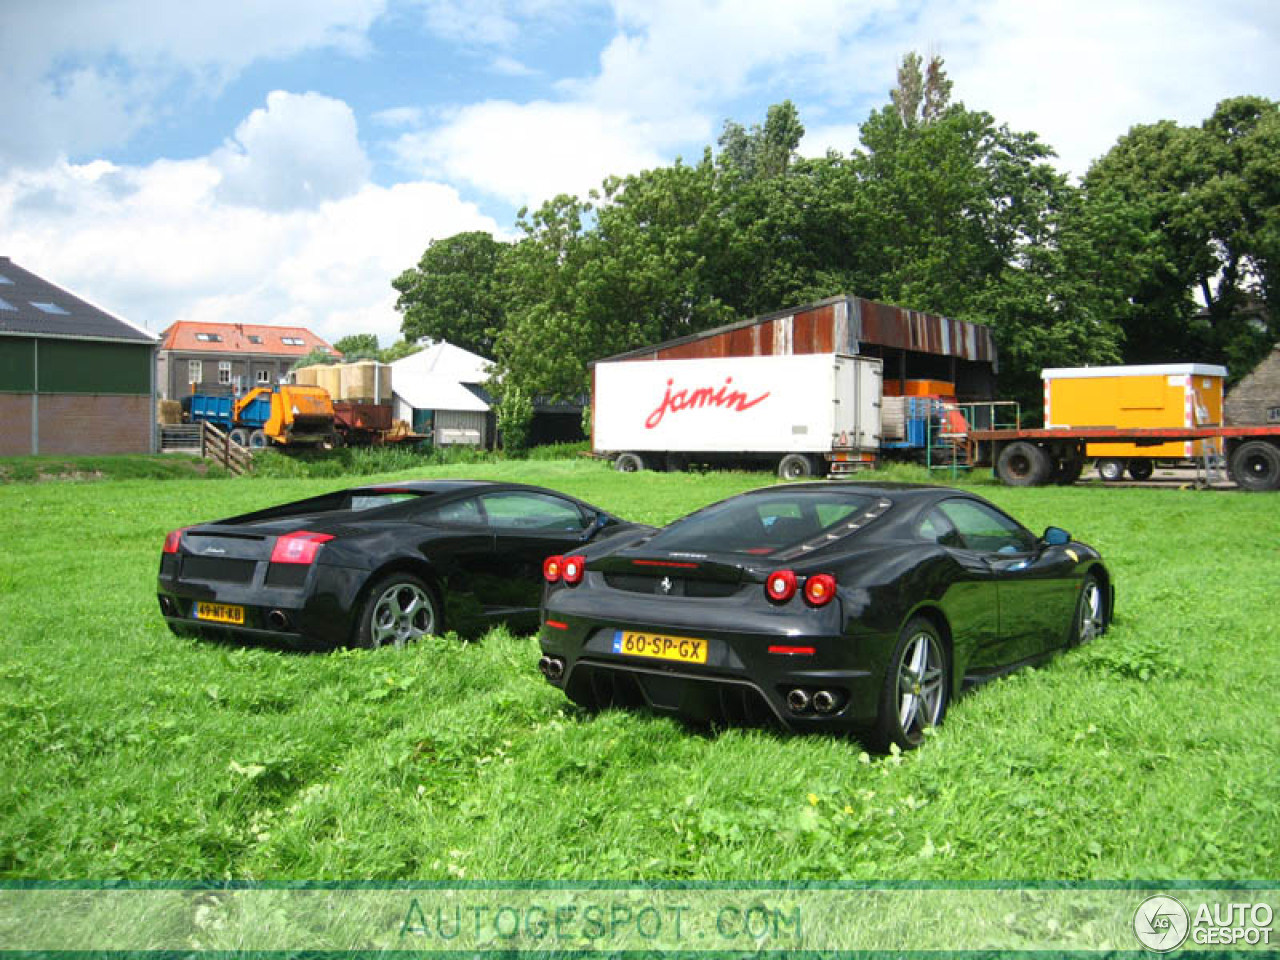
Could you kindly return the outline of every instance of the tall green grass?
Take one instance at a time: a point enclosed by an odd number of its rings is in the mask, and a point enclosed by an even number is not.
[[[1097,644],[980,689],[956,702],[945,726],[914,754],[876,760],[852,740],[737,729],[706,731],[643,713],[582,714],[537,675],[537,640],[498,628],[477,642],[437,637],[412,649],[303,654],[178,639],[167,632],[153,598],[159,547],[167,529],[339,488],[342,478],[237,479],[0,486],[0,874],[11,878],[518,879],[700,880],[1274,878],[1280,823],[1280,636],[1273,598],[1280,561],[1280,500],[1264,495],[1088,486],[1019,490],[983,485],[983,492],[1037,530],[1056,523],[1100,548],[1116,575],[1119,611],[1113,630]],[[600,462],[571,460],[424,466],[383,477],[460,476],[512,479],[555,487],[637,520],[660,523],[716,499],[772,481],[763,473],[617,474]]]

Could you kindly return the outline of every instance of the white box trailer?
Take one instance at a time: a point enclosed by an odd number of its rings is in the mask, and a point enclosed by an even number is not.
[[[681,469],[689,463],[776,465],[780,476],[789,478],[847,472],[875,461],[881,442],[882,365],[880,359],[840,354],[810,354],[642,361],[606,361],[593,366],[592,433],[594,451],[614,457],[618,470]]]

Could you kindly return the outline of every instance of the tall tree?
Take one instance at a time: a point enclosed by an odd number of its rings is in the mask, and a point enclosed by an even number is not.
[[[1120,213],[1097,224],[1099,245],[1105,244],[1130,266],[1123,283],[1134,308],[1126,327],[1125,358],[1133,362],[1193,360],[1226,363],[1235,378],[1247,373],[1280,337],[1280,135],[1280,105],[1260,97],[1240,97],[1221,102],[1200,127],[1183,127],[1169,121],[1134,127],[1091,167],[1083,182],[1088,202]],[[1270,308],[1264,315],[1244,308],[1258,300]]]
[[[786,174],[796,156],[796,152],[805,132],[796,107],[789,99],[768,108],[765,123],[753,125],[749,131],[740,124],[730,120],[726,121],[718,142],[721,149],[720,158],[722,165],[735,170],[746,179],[777,177]]]
[[[987,114],[949,101],[951,86],[939,57],[931,59],[926,76],[919,55],[905,56],[890,104],[872,114],[860,129],[864,152],[855,158],[861,176],[855,202],[865,220],[864,233],[874,261],[861,275],[866,296],[993,325],[1001,352],[1002,389],[1027,403],[1038,406],[1040,366],[1107,362],[1116,358],[1117,329],[1109,312],[1115,304],[1072,281],[1072,270],[1083,263],[1086,245],[1075,242],[1070,257],[1062,245],[1064,228],[1075,214],[1076,191],[1049,163],[1053,151],[1033,133],[1012,131]]]
[[[499,280],[501,263],[507,246],[484,232],[467,232],[431,242],[417,266],[406,271],[392,282],[399,295],[396,307],[403,314],[402,331],[406,339],[447,340],[455,345],[485,356],[492,356],[496,337],[505,320],[505,292]]]

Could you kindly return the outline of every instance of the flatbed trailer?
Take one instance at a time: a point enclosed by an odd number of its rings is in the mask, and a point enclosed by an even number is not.
[[[1280,489],[1280,425],[1236,425],[1156,428],[1117,428],[1113,427],[971,430],[968,435],[971,463],[992,466],[995,474],[1005,485],[1018,486],[1073,483],[1081,474],[1088,458],[1085,447],[1089,444],[1127,444],[1154,447],[1173,441],[1216,441],[1227,466],[1229,476],[1245,491],[1267,491]],[[1098,457],[1100,466],[1109,461]]]

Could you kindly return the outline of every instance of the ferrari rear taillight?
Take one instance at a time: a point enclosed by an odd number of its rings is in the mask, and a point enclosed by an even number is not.
[[[770,600],[779,603],[784,603],[788,601],[795,595],[797,588],[797,579],[795,573],[790,570],[780,570],[769,574],[766,583],[766,592]]]
[[[822,573],[808,576],[803,585],[803,596],[810,605],[819,607],[830,603],[835,597],[837,584],[833,575]],[[799,590],[799,580],[794,571],[784,569],[770,573],[765,584],[767,597],[774,603],[787,603]]]
[[[166,536],[162,552],[166,554],[176,554],[179,549],[182,533],[188,528],[180,528],[169,532]]]
[[[331,535],[306,531],[298,531],[278,537],[270,558],[270,563],[293,564],[301,564],[305,565],[313,563],[321,546],[335,537]]]
[[[804,594],[807,601],[814,606],[824,606],[834,598],[836,591],[836,580],[831,574],[818,574],[809,577],[805,583]]]
[[[565,583],[572,586],[578,584],[583,578],[585,570],[585,557],[576,555],[564,558],[562,576]]]
[[[562,574],[562,570],[564,563],[564,558],[559,555],[548,556],[544,561],[543,568],[543,576],[547,583],[556,583],[560,581]]]

